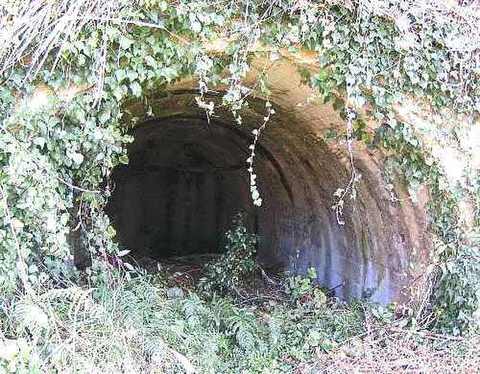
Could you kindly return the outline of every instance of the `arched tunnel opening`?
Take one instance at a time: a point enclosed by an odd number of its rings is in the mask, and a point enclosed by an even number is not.
[[[219,109],[210,120],[196,104],[194,93],[181,91],[159,99],[156,105],[162,109],[160,116],[147,120],[133,128],[134,142],[128,146],[129,164],[116,167],[113,174],[114,187],[108,209],[108,213],[117,231],[117,240],[137,259],[146,258],[159,261],[185,256],[221,253],[224,246],[224,234],[230,227],[234,216],[240,212],[245,216],[247,229],[257,235],[257,260],[266,268],[305,274],[310,266],[316,269],[318,283],[328,288],[335,288],[335,294],[342,298],[364,298],[385,303],[405,297],[410,291],[406,289],[410,277],[409,262],[415,247],[421,245],[413,227],[410,231],[405,220],[415,221],[415,213],[407,206],[393,205],[382,185],[381,160],[364,149],[355,152],[356,170],[363,177],[357,188],[358,200],[346,203],[344,211],[345,225],[340,225],[332,208],[334,191],[347,185],[350,177],[349,160],[343,144],[332,146],[325,141],[317,118],[301,119],[285,107],[274,105],[276,112],[255,150],[255,171],[263,203],[261,207],[253,206],[250,194],[250,176],[246,164],[253,138],[252,131],[262,123],[265,104],[262,100],[253,100],[242,114],[243,123],[237,126],[228,111]]]

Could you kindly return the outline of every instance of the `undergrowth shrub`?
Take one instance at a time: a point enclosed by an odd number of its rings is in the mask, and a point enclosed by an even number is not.
[[[306,275],[291,275],[287,277],[285,284],[285,290],[294,304],[295,303],[310,304],[314,306],[320,306],[326,303],[327,299],[326,295],[317,283],[316,284],[317,274],[315,268],[311,267],[307,271]]]
[[[203,278],[199,281],[199,288],[205,293],[239,293],[238,288],[244,286],[246,281],[251,278],[258,267],[255,259],[257,238],[254,234],[249,233],[245,225],[245,218],[241,213],[234,217],[231,229],[226,232],[225,236],[226,242],[224,252],[217,260],[208,264],[205,269]]]
[[[442,363],[450,370],[457,366],[473,369],[478,362],[474,340],[456,340],[413,328],[403,328],[393,317],[385,319],[378,309],[362,303],[344,303],[334,299],[320,305],[272,298],[263,303],[244,305],[239,298],[215,295],[206,298],[194,292],[178,297],[168,298],[168,287],[153,276],[104,267],[95,277],[84,275],[84,287],[71,283],[61,288],[50,288],[37,295],[18,295],[12,303],[0,302],[0,372],[13,373],[98,373],[285,373],[350,372],[356,368],[368,373],[373,367],[384,373],[393,368],[421,368],[425,372],[430,367],[440,368]],[[402,349],[395,352],[395,343]],[[396,360],[388,360],[390,354]]]
[[[180,298],[167,298],[167,289],[157,286],[152,276],[139,274],[133,276],[118,270],[104,269],[102,279],[95,279],[95,287],[79,287],[73,284],[68,287],[47,290],[36,298],[29,296],[19,296],[11,306],[3,304],[1,312],[11,324],[1,326],[0,339],[0,371],[33,373],[54,372],[103,372],[108,373],[131,372],[170,373],[197,371],[203,373],[276,372],[290,372],[301,361],[312,360],[317,348],[327,349],[335,346],[354,334],[362,332],[361,315],[358,310],[337,306],[332,309],[325,307],[313,311],[300,305],[292,308],[291,304],[273,303],[263,306],[243,307],[230,298],[214,296],[205,300],[195,292]]]

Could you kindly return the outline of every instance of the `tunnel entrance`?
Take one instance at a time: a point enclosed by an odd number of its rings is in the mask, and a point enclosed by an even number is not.
[[[357,173],[363,176],[357,186],[357,198],[355,202],[347,201],[344,207],[344,225],[339,225],[332,207],[335,191],[348,185],[351,175],[349,157],[342,142],[330,142],[322,135],[334,122],[338,133],[344,129],[344,122],[326,106],[314,106],[308,112],[299,106],[293,87],[284,87],[271,102],[276,111],[255,150],[255,173],[263,202],[260,208],[252,204],[250,193],[250,178],[246,163],[255,132],[264,120],[266,104],[262,99],[251,98],[241,114],[243,122],[237,126],[230,110],[221,104],[221,97],[213,95],[207,99],[215,101],[215,115],[208,120],[196,101],[197,92],[183,89],[161,93],[150,101],[156,118],[133,127],[134,142],[128,146],[129,164],[116,167],[112,173],[113,189],[107,211],[117,232],[117,240],[136,259],[161,260],[220,253],[224,247],[224,236],[237,212],[243,212],[250,232],[257,235],[257,261],[266,269],[304,274],[312,267],[316,269],[318,283],[335,291],[336,296],[346,299],[364,298],[383,303],[398,299],[410,292],[406,287],[410,279],[409,264],[414,253],[425,247],[421,231],[422,215],[411,206],[405,191],[402,205],[392,202],[382,174],[382,155],[356,146],[354,158]],[[143,103],[133,103],[128,109],[140,118],[145,115]],[[288,84],[283,73],[279,84]]]
[[[133,130],[134,140],[128,150],[130,164],[117,167],[113,173],[114,188],[108,211],[116,229],[120,244],[129,249],[136,258],[146,257],[158,260],[167,258],[221,252],[224,242],[224,235],[236,213],[241,212],[246,216],[250,230],[255,230],[255,214],[249,197],[249,181],[245,166],[246,152],[245,140],[227,128],[194,118],[178,118],[160,122],[151,121],[138,126]]]

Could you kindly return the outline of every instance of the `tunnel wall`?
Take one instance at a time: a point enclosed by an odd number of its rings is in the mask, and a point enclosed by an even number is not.
[[[310,89],[301,83],[295,67],[286,61],[269,70],[271,93],[270,99],[276,111],[261,139],[255,164],[259,187],[264,202],[262,207],[254,209],[250,202],[245,200],[245,191],[248,187],[248,176],[241,172],[236,177],[237,191],[232,190],[239,203],[235,208],[246,208],[252,218],[253,227],[259,238],[258,258],[264,266],[304,273],[311,266],[316,267],[319,284],[335,289],[336,296],[347,299],[363,297],[383,303],[408,299],[416,285],[412,282],[421,270],[430,248],[425,211],[425,197],[416,206],[411,201],[401,179],[394,181],[397,201],[392,201],[383,170],[385,156],[378,151],[367,149],[363,144],[355,144],[354,153],[356,167],[362,177],[358,186],[358,198],[354,201],[347,201],[345,212],[345,225],[339,225],[332,209],[334,191],[347,185],[350,177],[349,160],[343,143],[325,141],[325,130],[330,129],[344,130],[345,123],[332,108],[309,99],[313,94]],[[165,125],[197,122],[199,127],[222,129],[225,138],[235,139],[236,146],[220,147],[218,158],[237,164],[246,158],[248,147],[252,140],[251,131],[262,123],[265,110],[265,101],[260,97],[249,99],[249,107],[242,111],[243,123],[236,126],[232,114],[221,106],[221,94],[209,96],[217,105],[210,123],[195,101],[195,82],[184,81],[162,92],[155,93],[148,99],[155,115],[145,116],[146,110],[141,103],[129,103],[129,110],[136,116],[160,128]],[[173,161],[179,153],[174,151],[167,158]],[[143,161],[133,159],[132,163],[141,165]],[[207,148],[213,151],[215,140]],[[252,81],[256,73],[252,72]]]

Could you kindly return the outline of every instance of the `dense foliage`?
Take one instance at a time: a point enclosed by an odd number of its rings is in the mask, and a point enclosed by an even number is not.
[[[218,260],[208,263],[204,272],[204,276],[200,281],[200,288],[209,295],[219,292],[220,294],[229,293],[239,293],[238,289],[244,286],[250,279],[252,274],[257,270],[257,265],[255,257],[256,253],[256,238],[254,234],[249,233],[244,223],[244,217],[238,213],[233,222],[233,226],[225,235],[226,242],[224,252]]]
[[[72,250],[80,248],[93,259],[88,282],[101,280],[106,267],[116,263],[115,233],[103,209],[110,192],[109,173],[116,164],[128,162],[124,145],[131,140],[125,133],[125,121],[135,122],[123,105],[129,100],[141,101],[150,113],[149,96],[177,80],[191,74],[199,78],[198,104],[210,114],[216,109],[204,98],[209,89],[221,84],[226,87],[223,98],[241,124],[241,109],[255,88],[242,85],[242,79],[249,69],[250,58],[256,53],[269,54],[272,58],[285,50],[310,49],[318,54],[319,73],[304,76],[325,101],[332,101],[341,112],[357,111],[354,134],[358,139],[394,152],[392,158],[414,190],[415,185],[426,182],[432,193],[431,226],[438,242],[438,251],[434,258],[433,292],[426,296],[437,317],[434,324],[458,332],[467,328],[478,305],[480,283],[478,245],[458,221],[458,203],[463,197],[479,196],[478,182],[472,178],[466,185],[450,185],[435,161],[430,162],[429,148],[417,138],[416,128],[396,120],[395,105],[412,96],[422,99],[434,109],[448,105],[452,112],[474,117],[480,109],[480,68],[474,42],[476,34],[471,24],[476,14],[463,12],[461,7],[445,8],[435,2],[379,1],[370,2],[310,1],[166,1],[146,0],[133,2],[84,0],[76,1],[59,0],[40,5],[28,2],[7,1],[0,5],[2,21],[0,56],[2,85],[0,89],[0,305],[4,316],[26,299],[38,308],[46,291],[53,308],[57,307],[51,293],[78,300],[61,288],[70,282],[80,282],[79,275],[72,265]],[[248,357],[245,366],[256,360],[271,360],[279,351],[257,340],[249,328],[237,327],[234,317],[258,324],[249,311],[232,309],[227,317],[196,319],[203,302],[193,298],[175,305],[163,300],[157,309],[149,309],[144,312],[160,323],[165,320],[178,321],[167,313],[188,313],[183,326],[169,325],[157,328],[177,329],[170,335],[172,340],[193,337],[187,332],[195,324],[206,337],[213,330],[222,343],[211,348],[230,347],[231,339],[241,339],[235,349],[242,350],[249,344],[263,345],[259,357]],[[379,128],[375,142],[361,132],[364,118],[374,118],[386,125]],[[283,348],[290,349],[288,339],[308,332],[297,331],[293,334],[284,332]],[[227,43],[221,54],[209,45],[219,39]],[[118,291],[132,298],[143,297],[125,288]],[[86,300],[78,311],[90,318]],[[190,342],[201,351],[204,347],[201,339]],[[44,326],[39,326],[39,334],[28,332],[41,340]],[[268,88],[259,84],[262,94],[268,96]],[[211,362],[216,369],[228,363]],[[268,53],[255,47],[269,45]],[[131,318],[145,319],[146,315],[135,315]],[[448,129],[431,129],[444,134]],[[130,338],[141,337],[136,330]],[[95,301],[102,300],[102,295],[97,293]],[[320,323],[314,315],[311,324]],[[262,334],[270,334],[264,325]]]
[[[468,339],[454,339],[417,328],[403,329],[410,322],[408,317],[396,318],[394,306],[385,308],[367,303],[346,303],[334,298],[327,298],[315,281],[316,275],[312,267],[305,276],[291,275],[281,280],[277,277],[273,280],[264,273],[265,283],[258,276],[259,267],[236,261],[237,267],[225,261],[253,244],[252,236],[238,219],[228,233],[227,252],[204,268],[206,277],[186,294],[177,287],[168,288],[171,275],[165,272],[148,275],[140,268],[126,272],[103,267],[96,277],[90,277],[82,288],[72,282],[61,288],[48,289],[36,298],[27,293],[3,310],[2,331],[21,338],[0,340],[0,370],[23,373],[104,371],[109,372],[200,373],[263,373],[267,372],[288,373],[298,369],[304,372],[351,372],[352,366],[358,369],[388,371],[400,367],[415,370],[449,370],[453,368],[469,370],[478,366],[475,335]],[[372,365],[373,355],[388,358]],[[239,282],[232,284],[227,281],[240,275]],[[437,354],[444,359],[438,362],[433,359]],[[219,283],[219,277],[228,284]]]
[[[369,355],[380,354],[371,348],[377,338],[372,334],[370,344],[363,347],[358,337],[368,333],[363,323],[364,315],[368,314],[379,338],[378,344],[384,344],[395,331],[389,331],[391,315],[388,311],[365,310],[359,305],[346,306],[338,302],[320,307],[308,303],[294,306],[290,303],[271,300],[260,307],[240,307],[228,298],[215,298],[206,302],[194,294],[179,298],[168,298],[164,289],[145,276],[128,280],[121,275],[105,271],[106,276],[97,282],[95,289],[83,289],[73,285],[61,290],[51,290],[42,295],[42,307],[27,297],[20,299],[11,312],[10,321],[15,321],[12,327],[22,334],[25,330],[37,337],[34,345],[26,339],[12,341],[0,351],[0,368],[22,373],[103,371],[108,373],[131,372],[176,373],[180,372],[223,373],[290,373],[299,367],[305,372],[349,372],[348,361],[367,361]],[[422,361],[420,368],[435,367],[434,355],[438,352],[443,355],[448,354],[452,360],[474,354],[476,347],[461,343],[428,346],[419,336],[412,339],[407,341],[412,347],[399,353],[403,364],[415,368]],[[416,348],[422,344],[429,347],[425,354],[413,357]],[[384,351],[389,354],[398,354],[392,346]],[[466,368],[474,368],[477,363],[473,358]]]

